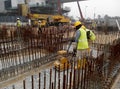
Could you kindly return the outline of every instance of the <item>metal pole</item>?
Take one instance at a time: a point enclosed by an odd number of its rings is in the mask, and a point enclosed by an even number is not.
[[[80,15],[82,22],[84,19],[82,13],[80,6],[79,1],[77,0],[78,7]]]

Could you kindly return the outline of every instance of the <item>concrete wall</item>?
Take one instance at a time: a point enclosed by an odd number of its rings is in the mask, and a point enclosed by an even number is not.
[[[61,3],[73,2],[78,1],[76,0],[60,0]],[[53,2],[58,2],[58,0],[49,0]],[[84,0],[77,0],[80,1],[86,1]]]
[[[0,13],[3,12],[5,12],[4,0],[0,0]]]
[[[40,6],[41,4],[45,5],[45,0],[30,0],[29,4],[32,5],[37,5],[38,2]]]
[[[117,25],[116,20],[118,20],[119,25],[120,23],[120,18],[109,18],[109,17],[106,19],[104,19],[105,23],[109,26],[117,27]]]
[[[18,4],[23,4],[24,2],[24,0],[11,0],[11,3],[12,7],[17,7]]]

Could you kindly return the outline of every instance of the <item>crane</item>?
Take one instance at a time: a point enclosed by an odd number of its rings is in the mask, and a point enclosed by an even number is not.
[[[25,4],[28,4],[28,0],[24,0]]]
[[[79,1],[77,0],[77,3],[80,15],[82,21],[84,21],[83,15],[79,4]]]
[[[58,0],[58,13],[61,14],[61,4],[60,0]]]
[[[52,25],[58,25],[59,23],[63,23],[61,24],[65,23],[69,23],[70,21],[70,19],[60,14],[62,13],[61,10],[61,4],[60,0],[58,0],[57,4],[58,6],[58,14],[56,15],[52,14],[54,15],[48,14],[39,14],[31,13],[30,10],[28,3],[28,0],[24,0],[25,4],[26,5],[27,5],[28,9],[27,13],[28,11],[28,16],[27,16],[30,20],[31,18],[31,23],[33,26],[37,26],[38,22],[38,20],[41,20],[41,26],[46,26],[47,24]],[[50,0],[49,1],[50,3]]]
[[[28,8],[28,13],[30,13],[30,8],[28,4],[28,0],[24,0],[24,1]]]

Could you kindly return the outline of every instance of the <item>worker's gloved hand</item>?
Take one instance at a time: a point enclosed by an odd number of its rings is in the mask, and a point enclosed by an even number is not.
[[[77,51],[77,49],[75,47],[73,50],[73,55],[75,58]]]
[[[77,52],[77,48],[73,48],[73,52],[76,53]]]

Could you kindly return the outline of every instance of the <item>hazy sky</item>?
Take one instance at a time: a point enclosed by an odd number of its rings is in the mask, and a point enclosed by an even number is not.
[[[82,12],[84,17],[89,18],[87,17],[94,18],[94,14],[95,12],[95,17],[97,17],[99,15],[104,16],[106,14],[110,16],[120,16],[120,0],[86,0],[88,1],[83,1],[79,2],[81,7]],[[78,15],[80,18],[78,7],[77,2],[73,2],[71,3],[65,3],[64,6],[67,6],[71,8],[71,12],[69,12],[70,17],[71,16],[74,16],[74,18],[77,18]]]

